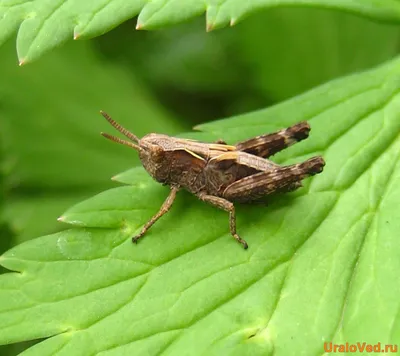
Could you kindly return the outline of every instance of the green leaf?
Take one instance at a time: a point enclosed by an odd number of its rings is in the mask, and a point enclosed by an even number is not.
[[[18,29],[17,46],[18,56],[21,64],[31,61],[39,57],[45,52],[65,42],[70,38],[87,38],[97,36],[106,32],[123,22],[139,14],[137,28],[143,29],[160,27],[184,21],[202,13],[206,12],[207,26],[208,30],[229,24],[233,25],[246,16],[262,8],[268,8],[280,6],[309,6],[338,9],[384,21],[398,22],[400,18],[400,5],[398,0],[357,0],[353,1],[341,0],[258,0],[251,3],[239,0],[210,0],[206,2],[197,0],[154,0],[150,1],[140,0],[127,1],[123,0],[82,1],[74,0],[37,0],[33,1],[21,0],[0,0],[0,43],[2,43]]]
[[[47,194],[23,195],[10,194],[4,209],[4,220],[8,222],[12,230],[17,235],[14,239],[14,245],[35,237],[45,234],[53,233],[65,228],[65,226],[57,222],[57,218],[70,206],[80,200],[91,196],[90,190],[82,192],[71,189],[67,194],[61,191],[51,192],[47,192]]]
[[[400,268],[398,234],[400,230],[400,138],[400,58],[379,68],[334,81],[272,108],[200,126],[202,133],[184,135],[206,139],[223,138],[230,142],[277,129],[302,120],[309,120],[312,130],[310,138],[273,157],[280,163],[297,162],[316,154],[322,154],[327,163],[323,173],[308,180],[304,188],[290,194],[271,197],[268,206],[248,205],[238,206],[238,231],[250,244],[246,252],[229,235],[227,214],[203,203],[188,194],[181,193],[171,211],[157,223],[136,247],[129,239],[158,209],[169,190],[151,180],[141,168],[136,168],[114,178],[130,185],[106,191],[73,207],[63,215],[63,220],[81,227],[29,241],[7,252],[0,259],[3,266],[16,272],[0,276],[0,344],[38,338],[51,337],[27,351],[27,355],[83,355],[99,353],[106,355],[178,355],[182,354],[233,355],[299,355],[323,354],[323,342],[357,342],[398,344],[400,340]]]

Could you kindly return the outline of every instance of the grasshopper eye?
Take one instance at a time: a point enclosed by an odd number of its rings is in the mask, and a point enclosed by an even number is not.
[[[161,146],[157,145],[152,145],[150,152],[153,161],[154,161],[158,163],[162,162],[165,158],[165,152],[163,148]]]

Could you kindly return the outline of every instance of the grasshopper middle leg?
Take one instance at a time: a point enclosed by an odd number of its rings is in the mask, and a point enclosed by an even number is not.
[[[200,193],[198,196],[201,200],[209,203],[230,213],[230,231],[232,236],[242,245],[244,249],[248,248],[247,242],[240,237],[236,231],[236,220],[235,209],[233,203],[223,198],[205,194],[206,193]]]

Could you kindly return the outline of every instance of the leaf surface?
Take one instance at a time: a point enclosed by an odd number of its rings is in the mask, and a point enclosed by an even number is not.
[[[39,57],[45,52],[65,42],[70,38],[87,38],[101,35],[125,21],[138,15],[137,28],[146,29],[162,27],[184,21],[206,12],[207,30],[215,28],[235,24],[244,17],[261,9],[282,6],[307,6],[337,9],[354,13],[383,21],[398,22],[400,18],[400,4],[398,0],[278,0],[258,0],[250,2],[239,0],[210,0],[206,1],[192,0],[154,0],[150,1],[142,0],[103,0],[99,1],[61,0],[0,0],[0,44],[18,30],[17,45],[18,56],[21,64]]]
[[[7,343],[37,338],[50,337],[27,351],[26,355],[86,355],[90,354],[113,355],[175,355],[184,353],[190,355],[322,355],[324,342],[398,344],[400,340],[399,298],[400,286],[400,246],[398,242],[400,227],[400,138],[400,59],[373,70],[334,81],[272,108],[199,126],[202,132],[183,135],[210,140],[223,137],[230,143],[287,126],[302,120],[309,120],[312,129],[310,138],[278,154],[274,159],[281,163],[294,163],[317,154],[322,154],[327,163],[324,172],[307,181],[304,188],[290,194],[271,197],[268,206],[250,205],[238,206],[238,231],[250,244],[246,252],[229,235],[227,214],[203,203],[188,194],[181,193],[169,214],[160,220],[136,247],[129,239],[156,212],[169,190],[152,181],[141,168],[135,168],[114,178],[128,185],[106,191],[73,207],[64,214],[63,220],[76,226],[69,230],[29,241],[8,251],[0,259],[1,265],[16,272],[0,276],[0,343]]]

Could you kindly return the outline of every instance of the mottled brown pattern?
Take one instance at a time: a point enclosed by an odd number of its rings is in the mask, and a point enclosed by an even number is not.
[[[171,186],[171,191],[158,213],[148,221],[137,236],[133,237],[133,241],[137,242],[155,222],[169,210],[172,205],[178,191],[182,188],[194,194],[200,199],[228,212],[230,217],[230,233],[246,249],[249,245],[236,233],[236,223],[234,202],[250,202],[258,200],[272,193],[292,191],[302,186],[301,181],[305,178],[322,172],[325,162],[321,156],[311,158],[301,163],[282,167],[266,158],[295,143],[307,138],[311,129],[307,122],[301,122],[288,128],[269,134],[262,135],[233,145],[228,145],[220,139],[217,143],[205,143],[197,141],[171,137],[166,135],[151,133],[140,139],[118,124],[106,114],[102,113],[105,118],[119,131],[133,142],[127,141],[110,135],[102,133],[106,138],[128,146],[137,150],[143,166],[152,177],[159,182]]]
[[[276,132],[255,137],[245,141],[235,144],[237,150],[249,153],[260,157],[267,158],[297,142],[307,138],[311,129],[307,122],[300,122],[288,128]]]
[[[302,163],[289,166],[281,167],[275,170],[257,173],[234,182],[225,189],[222,195],[225,199],[242,202],[247,202],[259,199],[265,196],[278,191],[282,192],[287,191],[291,191],[299,187],[302,179],[316,174],[322,172],[325,163],[322,157],[314,157]]]

